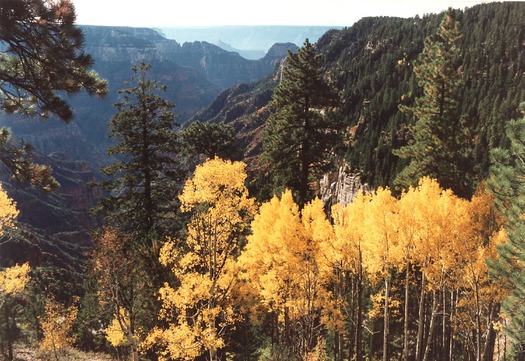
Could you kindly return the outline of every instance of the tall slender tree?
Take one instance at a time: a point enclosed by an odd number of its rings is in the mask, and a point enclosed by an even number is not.
[[[172,111],[175,105],[158,94],[165,91],[165,86],[160,85],[158,81],[148,79],[150,65],[143,63],[132,66],[134,74],[131,81],[137,83],[134,87],[120,91],[121,100],[114,105],[119,110],[109,122],[110,136],[119,142],[108,149],[108,153],[120,159],[115,163],[102,168],[102,172],[111,178],[100,183],[109,195],[101,201],[96,210],[101,211],[110,225],[119,228],[121,232],[128,234],[137,246],[152,247],[154,260],[158,259],[158,248],[154,243],[155,239],[154,234],[167,235],[167,228],[173,224],[174,202],[176,198],[178,175],[176,171],[176,117]]]
[[[280,194],[285,188],[292,189],[296,194],[297,203],[302,207],[308,200],[313,198],[311,183],[315,178],[316,173],[325,169],[329,162],[339,126],[330,112],[337,103],[337,98],[323,77],[320,65],[320,60],[313,45],[307,39],[302,48],[296,53],[289,52],[282,69],[282,77],[278,86],[274,92],[271,104],[273,111],[266,124],[263,138],[264,156],[270,167],[270,172],[273,177],[275,192]]]
[[[187,226],[187,236],[185,240],[174,240],[166,242],[162,249],[159,261],[170,269],[177,280],[175,285],[165,284],[159,292],[163,303],[159,316],[168,326],[154,329],[144,343],[148,346],[160,348],[159,360],[183,359],[190,360],[207,355],[207,360],[216,361],[223,359],[220,352],[227,344],[228,337],[239,317],[238,309],[235,302],[238,291],[238,278],[239,268],[236,262],[249,222],[255,210],[254,199],[249,197],[245,182],[245,163],[226,161],[216,157],[198,166],[192,179],[187,181],[180,197],[182,211],[191,212],[191,218]]]
[[[504,217],[504,224],[507,234],[507,240],[498,247],[499,259],[491,264],[494,275],[505,284],[512,285],[510,294],[502,306],[502,310],[510,319],[510,323],[506,326],[506,331],[515,344],[517,355],[517,360],[525,360],[525,306],[525,223],[523,217],[525,206],[525,145],[523,141],[525,137],[525,118],[510,121],[506,127],[506,133],[511,145],[507,148],[496,148],[491,153],[492,165],[488,184],[495,198],[496,205]],[[525,112],[525,102],[519,106]]]
[[[161,305],[157,293],[166,280],[167,274],[158,261],[161,243],[177,223],[176,218],[177,211],[176,198],[180,182],[176,165],[176,117],[172,111],[175,105],[161,96],[165,89],[158,81],[149,79],[150,65],[142,63],[133,66],[132,87],[120,91],[121,98],[115,105],[118,110],[109,123],[110,136],[117,140],[117,144],[108,149],[108,153],[116,157],[117,162],[101,169],[109,178],[99,183],[108,193],[95,208],[103,217],[106,225],[113,228],[122,242],[116,247],[112,248],[113,258],[120,259],[106,279],[111,280],[118,274],[125,274],[116,282],[117,287],[109,292],[113,307],[113,312],[132,348],[133,357],[138,358],[136,331],[140,329],[146,331],[152,328],[156,321],[151,315],[156,313]],[[129,323],[121,316],[121,308],[129,318]],[[100,283],[104,282],[104,278],[97,277]]]
[[[461,108],[459,102],[463,79],[457,63],[461,52],[459,42],[461,37],[460,26],[455,13],[452,9],[448,9],[441,22],[438,31],[425,39],[423,50],[414,66],[414,70],[424,94],[417,98],[413,106],[400,108],[412,114],[416,122],[410,127],[412,138],[409,144],[395,151],[396,156],[409,160],[409,164],[398,175],[397,182],[403,186],[415,186],[421,177],[426,176],[437,179],[440,185],[446,189],[451,188],[458,196],[467,197],[472,195],[474,188],[471,177],[473,164],[470,143],[469,130],[461,116]]]

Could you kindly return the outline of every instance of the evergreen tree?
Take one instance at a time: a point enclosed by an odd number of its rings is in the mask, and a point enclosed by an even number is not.
[[[90,95],[105,95],[107,91],[107,83],[99,78],[97,74],[89,69],[93,63],[92,57],[83,51],[84,41],[82,30],[75,25],[75,12],[73,4],[67,0],[56,1],[34,0],[12,0],[0,2],[0,108],[7,113],[18,113],[46,118],[52,113],[68,123],[73,117],[73,111],[63,95],[73,95],[85,89]],[[15,179],[29,182],[50,191],[57,187],[48,167],[36,165],[32,161],[28,146],[15,145],[10,139],[10,131],[4,128],[0,137],[0,160],[12,173]]]
[[[411,112],[416,122],[410,127],[412,138],[407,145],[395,151],[396,156],[410,160],[408,166],[401,171],[397,178],[397,182],[404,187],[416,185],[419,179],[425,175],[438,180],[439,184],[446,189],[451,189],[457,194],[464,197],[472,196],[473,189],[472,180],[469,176],[472,170],[471,148],[469,147],[470,137],[466,126],[461,116],[461,108],[459,102],[460,90],[463,85],[463,81],[456,62],[459,58],[460,51],[459,42],[461,35],[454,11],[450,8],[445,14],[436,33],[432,36],[426,38],[424,48],[414,67],[414,71],[423,90],[423,95],[417,99],[412,107],[404,107],[400,109]]]
[[[196,121],[191,123],[188,127],[179,132],[179,143],[181,147],[181,153],[190,157],[203,156],[212,159],[217,156],[226,159],[234,159],[237,151],[234,146],[235,134],[233,127],[224,123],[213,123]]]
[[[171,102],[162,98],[158,93],[165,91],[165,87],[147,77],[150,69],[150,65],[143,63],[133,66],[134,75],[131,80],[137,84],[133,87],[119,91],[122,97],[115,105],[118,111],[109,122],[110,136],[118,140],[116,145],[108,149],[108,153],[119,158],[118,162],[102,168],[102,172],[111,178],[100,183],[109,195],[101,201],[96,210],[101,211],[105,217],[108,224],[131,236],[136,246],[153,247],[152,250],[158,250],[154,242],[154,234],[166,235],[168,228],[173,226],[174,204],[178,188],[177,183],[176,160],[174,156],[176,149],[175,116],[171,109],[176,106]],[[157,259],[159,255],[154,252],[151,256]]]
[[[334,145],[339,125],[331,116],[331,108],[337,104],[335,96],[327,83],[323,78],[320,66],[320,60],[313,45],[307,39],[303,46],[296,54],[289,52],[282,69],[282,75],[280,83],[274,92],[271,104],[273,111],[266,124],[263,137],[264,157],[271,168],[270,172],[273,178],[275,192],[279,193],[286,188],[290,188],[297,193],[298,204],[303,205],[309,200],[313,198],[311,184],[318,172],[326,169],[331,157],[330,152]]]
[[[506,133],[511,145],[507,148],[496,148],[491,153],[491,158],[493,165],[490,169],[489,186],[495,197],[495,204],[504,217],[504,226],[507,233],[507,241],[499,246],[498,250],[499,258],[491,263],[493,274],[502,282],[512,286],[510,294],[502,306],[502,311],[511,319],[506,328],[507,333],[515,343],[519,356],[516,360],[525,360],[525,230],[523,215],[525,208],[525,165],[523,161],[525,157],[525,145],[523,141],[525,137],[525,117],[518,120],[512,120],[507,124]],[[520,105],[525,111],[525,102]]]

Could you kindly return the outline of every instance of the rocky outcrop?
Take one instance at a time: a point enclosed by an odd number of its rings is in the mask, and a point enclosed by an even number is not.
[[[366,192],[371,191],[366,183],[362,183],[361,177],[359,173],[350,172],[346,165],[342,165],[332,172],[324,175],[320,182],[320,196],[324,204],[327,209],[336,204],[347,205],[361,192]]]

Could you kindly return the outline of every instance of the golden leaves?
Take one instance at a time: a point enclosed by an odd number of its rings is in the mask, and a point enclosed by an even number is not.
[[[53,353],[55,356],[59,353],[63,352],[72,345],[76,338],[72,335],[73,325],[78,311],[77,307],[73,305],[66,308],[52,299],[48,299],[45,305],[45,312],[39,318],[43,333],[43,338],[39,343],[39,347],[43,352]]]
[[[168,240],[161,249],[159,260],[162,264],[169,267],[178,281],[177,286],[173,287],[167,284],[159,290],[160,297],[163,303],[160,317],[169,323],[166,329],[156,329],[146,338],[145,347],[161,347],[162,359],[181,359],[190,360],[200,355],[205,350],[212,354],[225,345],[225,336],[239,317],[234,310],[234,298],[236,291],[238,273],[236,259],[242,237],[255,209],[254,199],[248,197],[248,191],[244,184],[246,177],[244,163],[226,161],[215,157],[196,168],[193,178],[187,181],[180,197],[182,210],[192,215],[187,227],[187,236],[184,242],[177,240]]]
[[[129,327],[130,323],[129,316],[123,308],[120,308],[119,311],[120,315],[113,318],[111,322],[105,330],[106,338],[111,345],[115,347],[121,346],[130,344],[123,330]]]
[[[3,230],[7,227],[13,227],[15,218],[18,216],[19,212],[16,208],[16,205],[14,201],[8,197],[7,193],[2,189],[0,184],[0,235],[3,234]]]
[[[0,272],[0,295],[10,295],[19,293],[23,291],[30,279],[29,273],[30,271],[30,267],[28,263],[26,263],[20,266],[16,265],[6,269]]]
[[[282,324],[288,317],[291,321],[312,320],[319,316],[326,322],[337,323],[337,309],[329,307],[337,304],[330,299],[330,292],[324,285],[325,281],[320,267],[324,256],[320,250],[320,244],[333,236],[333,230],[325,215],[322,202],[315,200],[307,204],[301,212],[293,199],[291,191],[287,189],[280,198],[274,196],[270,202],[262,204],[251,226],[253,233],[248,238],[248,242],[238,261],[242,269],[242,277],[251,292],[255,292],[259,303],[268,312],[276,312]],[[323,317],[323,312],[331,317]]]

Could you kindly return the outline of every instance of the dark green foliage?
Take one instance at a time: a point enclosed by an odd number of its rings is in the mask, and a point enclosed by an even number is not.
[[[68,1],[51,2],[40,0],[9,0],[0,2],[0,106],[6,113],[19,113],[44,117],[54,114],[66,122],[73,118],[73,111],[63,95],[73,95],[85,89],[90,95],[105,95],[107,91],[107,83],[99,78],[95,72],[89,70],[93,63],[91,56],[83,52],[83,33],[75,24],[75,13],[73,5]],[[57,183],[51,176],[49,167],[33,164],[31,157],[27,153],[27,148],[16,146],[9,142],[9,133],[5,128],[2,132],[0,155],[0,161],[12,172],[15,179],[27,181],[33,185],[48,190],[56,189]]]
[[[42,189],[48,192],[56,190],[59,186],[58,182],[54,178],[51,173],[51,169],[47,166],[35,164],[32,159],[32,148],[30,144],[16,145],[11,139],[11,133],[9,129],[5,128],[0,128],[0,162],[4,164],[12,173],[12,179],[16,181],[26,183],[38,188]]]
[[[263,136],[264,156],[268,164],[273,181],[275,193],[280,193],[285,187],[297,192],[298,204],[303,205],[314,196],[312,191],[311,182],[317,178],[320,173],[327,170],[332,156],[331,151],[337,143],[338,129],[341,125],[336,122],[332,116],[332,108],[338,104],[336,96],[323,77],[319,62],[319,58],[313,45],[307,39],[302,48],[295,54],[289,52],[282,69],[282,74],[279,85],[275,89],[271,103],[271,114],[266,124]]]
[[[109,195],[101,201],[97,209],[103,213],[107,225],[115,226],[126,234],[131,235],[138,242],[148,246],[155,236],[152,234],[163,235],[174,225],[175,202],[178,189],[178,173],[176,169],[176,118],[172,110],[175,105],[158,94],[166,89],[155,80],[149,80],[147,77],[150,66],[143,63],[132,67],[135,75],[132,79],[134,87],[120,91],[122,99],[114,105],[118,110],[109,123],[110,136],[118,141],[118,144],[108,149],[108,153],[117,157],[120,161],[102,168],[102,172],[111,178],[100,183]]]
[[[410,138],[409,126],[411,118],[400,110],[400,106],[413,106],[415,99],[423,95],[412,66],[424,47],[424,39],[436,33],[444,14],[407,19],[386,17],[363,18],[348,29],[329,31],[317,41],[316,50],[324,75],[336,85],[342,99],[342,104],[337,114],[348,130],[343,146],[350,169],[360,173],[363,180],[371,186],[394,186],[394,178],[409,162],[394,155],[393,150],[407,145]],[[489,150],[502,144],[506,120],[518,117],[516,107],[525,97],[525,51],[523,44],[525,37],[525,4],[517,1],[479,5],[455,13],[464,30],[459,43],[460,52],[454,63],[462,77],[464,85],[458,95],[460,118],[469,131],[468,147],[472,146],[475,169],[471,179],[484,179],[488,173]],[[265,172],[256,158],[261,153],[259,133],[268,117],[267,101],[256,106],[244,106],[245,113],[234,119],[224,120],[228,124],[234,124],[242,151],[249,162],[249,171],[263,169],[251,174],[261,188],[265,187],[260,180]],[[259,94],[263,82],[269,90],[276,86],[279,69],[272,76],[261,81],[235,89],[235,96],[229,96],[234,90],[225,91],[222,102],[215,101],[213,114],[198,116],[201,121],[223,121],[232,108]]]
[[[491,263],[493,274],[505,284],[511,285],[511,293],[502,306],[502,311],[510,317],[510,323],[507,324],[506,331],[521,353],[525,352],[525,225],[523,217],[525,209],[525,165],[524,161],[525,155],[525,117],[518,120],[511,120],[506,127],[506,134],[510,142],[510,146],[506,148],[496,148],[490,153],[493,165],[490,169],[489,187],[494,195],[497,207],[504,217],[505,227],[509,240],[498,247],[499,258]]]
[[[176,117],[172,110],[176,105],[160,96],[166,90],[159,82],[148,78],[150,65],[143,63],[133,66],[134,75],[132,79],[133,87],[119,91],[121,98],[115,105],[118,111],[109,122],[110,136],[117,140],[117,144],[107,149],[109,153],[119,159],[116,163],[103,167],[102,172],[111,178],[100,183],[108,193],[95,210],[101,212],[104,218],[106,230],[116,229],[117,238],[123,243],[111,246],[101,241],[109,234],[104,232],[98,237],[95,257],[123,258],[110,270],[94,270],[94,275],[100,280],[105,272],[109,271],[111,276],[116,278],[118,282],[108,281],[98,287],[105,287],[105,297],[111,294],[109,303],[113,309],[113,316],[119,312],[119,307],[123,307],[129,314],[132,333],[140,329],[146,332],[152,328],[156,322],[154,315],[158,314],[160,303],[157,293],[166,280],[166,271],[158,262],[161,243],[169,236],[173,236],[178,229],[178,208],[177,195],[182,181],[179,168],[176,126]],[[117,287],[116,295],[111,287]]]
[[[180,131],[178,136],[182,154],[189,156],[203,156],[207,158],[212,159],[218,156],[223,159],[232,159],[236,158],[236,150],[234,147],[235,134],[232,126],[221,123],[203,123],[196,120],[186,128]]]
[[[449,9],[444,16],[437,32],[425,39],[425,45],[414,66],[414,72],[423,91],[423,95],[417,98],[412,106],[402,106],[401,110],[412,115],[415,121],[409,128],[411,136],[408,144],[393,152],[397,156],[409,160],[409,164],[398,175],[396,181],[404,188],[417,185],[420,178],[427,176],[438,180],[439,184],[446,189],[451,189],[457,194],[464,197],[470,197],[474,190],[471,177],[472,171],[471,135],[461,116],[459,95],[463,87],[463,80],[457,65],[460,55],[459,41],[461,37],[460,25],[453,10]]]
[[[85,89],[89,94],[105,95],[107,90],[105,81],[99,79],[97,75],[89,70],[93,62],[91,57],[83,52],[83,33],[75,24],[76,17],[73,5],[68,1],[51,2],[40,0],[7,0],[0,3],[0,42],[3,50],[0,54],[0,88],[2,92],[0,99],[4,111],[11,112],[23,112],[27,114],[46,116],[51,112],[67,122],[72,119],[73,113],[66,101],[59,96],[61,92],[70,95]]]
[[[392,155],[391,150],[407,144],[406,116],[399,111],[398,105],[412,105],[414,98],[422,95],[417,87],[415,75],[412,71],[412,63],[423,49],[423,39],[436,32],[442,15],[436,15],[418,19],[373,18],[361,20],[352,27],[335,35],[325,54],[331,62],[339,61],[332,71],[337,75],[346,95],[344,115],[351,129],[350,147],[347,153],[347,159],[354,169],[361,171],[366,180],[373,185],[392,185],[397,173],[408,164]],[[488,150],[500,143],[505,120],[516,116],[516,103],[525,97],[524,88],[518,86],[524,79],[523,49],[518,40],[524,38],[523,27],[516,25],[525,23],[524,4],[513,3],[479,5],[457,14],[465,34],[460,40],[459,58],[454,61],[466,84],[458,95],[461,111],[460,116],[472,133],[475,160],[477,167],[475,178],[485,178],[488,168]],[[494,48],[502,49],[496,56]]]

